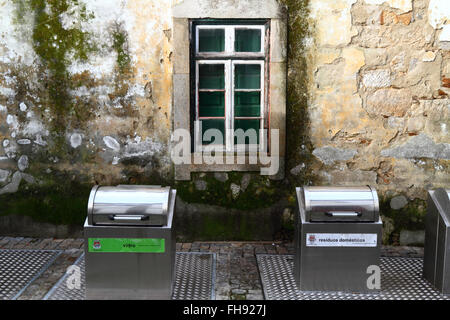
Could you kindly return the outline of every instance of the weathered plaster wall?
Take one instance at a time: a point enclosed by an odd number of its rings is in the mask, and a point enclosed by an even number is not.
[[[170,180],[171,168],[168,150],[171,126],[171,1],[80,1],[74,0],[54,1],[8,0],[0,2],[1,21],[0,27],[0,138],[2,145],[0,152],[0,194],[15,192],[26,183],[59,188],[70,181],[87,185],[95,183],[137,182],[141,179]]]
[[[224,238],[250,238],[249,227],[260,207],[272,206],[261,219],[290,232],[295,204],[294,187],[303,184],[375,184],[382,200],[382,212],[385,217],[385,242],[399,242],[401,231],[423,229],[424,201],[427,189],[449,185],[450,137],[449,133],[450,55],[450,4],[444,0],[279,0],[288,13],[288,58],[286,128],[286,178],[280,182],[249,173],[195,173],[190,182],[175,183],[169,154],[172,125],[172,91],[173,45],[172,6],[184,1],[102,0],[0,0],[0,201],[6,204],[0,210],[0,215],[24,214],[38,220],[60,224],[78,224],[83,221],[89,188],[94,184],[140,183],[173,184],[179,191],[184,226],[196,221],[189,218],[197,210],[203,215],[210,210],[212,219],[203,223],[204,235],[213,235],[219,229]],[[211,6],[233,9],[240,0],[211,1]],[[233,208],[233,218],[225,220],[226,211],[208,205]],[[276,10],[272,1],[267,1],[268,10]],[[239,230],[230,233],[223,225]],[[204,203],[198,209],[191,203]],[[221,216],[214,221],[217,211]]]

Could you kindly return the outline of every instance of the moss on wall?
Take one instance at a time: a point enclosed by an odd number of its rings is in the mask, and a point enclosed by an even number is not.
[[[128,95],[130,83],[134,76],[134,69],[133,69],[131,56],[129,51],[128,34],[122,23],[115,22],[111,27],[112,47],[110,48],[116,52],[116,69],[114,73],[114,91],[108,95],[110,100],[116,107],[111,111],[114,115],[118,116],[139,117],[139,112],[134,106],[134,102],[132,97]]]
[[[91,109],[82,108],[77,104],[73,103],[68,89],[75,85],[71,82],[67,67],[71,60],[87,60],[89,54],[96,51],[95,45],[89,41],[90,34],[75,26],[68,28],[63,27],[62,15],[77,15],[78,23],[85,22],[93,18],[93,14],[87,11],[85,5],[76,0],[13,0],[16,5],[16,20],[19,24],[24,22],[22,17],[32,12],[34,20],[32,35],[33,49],[39,58],[42,77],[42,85],[46,92],[41,94],[41,102],[52,112],[52,120],[50,124],[53,131],[60,131],[71,125],[75,125],[84,121],[91,116]]]
[[[426,200],[416,199],[411,201],[404,207],[400,209],[392,209],[390,205],[391,198],[389,197],[380,196],[379,199],[380,211],[384,225],[384,233],[383,237],[385,240],[385,244],[399,244],[400,232],[403,230],[425,230]],[[386,223],[392,224],[392,226],[386,228]]]
[[[304,163],[307,169],[300,175],[287,174],[291,185],[298,185],[309,184],[314,180],[314,176],[312,172],[308,170],[312,157],[311,151],[312,147],[310,139],[310,122],[307,110],[308,106],[309,90],[309,83],[307,61],[306,39],[312,37],[312,29],[311,22],[309,18],[309,0],[281,0],[280,2],[286,5],[288,14],[288,62],[287,95],[286,126],[287,133],[286,150],[286,167],[288,170],[295,167],[301,163]]]
[[[198,205],[191,212],[193,204],[187,206],[191,209],[187,209],[184,205],[177,205],[177,218],[175,221],[175,226],[177,231],[178,241],[188,242],[195,241],[251,241],[279,239],[278,234],[280,227],[280,215],[278,210],[273,208],[267,209],[258,209],[250,211],[246,211],[231,209],[224,210],[223,208]]]
[[[117,59],[116,60],[120,73],[125,73],[129,71],[130,66],[131,62],[131,58],[129,54],[128,45],[128,38],[127,34],[123,29],[123,28],[120,24],[116,24],[112,33],[113,39],[113,43],[112,48],[116,51],[117,55]]]
[[[6,194],[0,195],[0,200],[3,205],[0,209],[0,215],[23,215],[30,216],[35,222],[46,222],[61,225],[76,225],[81,226],[86,218],[89,193],[92,186],[90,184],[77,181],[69,173],[55,173],[50,182],[42,180],[39,185],[33,184],[29,184],[22,180],[18,193]]]
[[[198,173],[192,174],[192,180],[189,182],[175,182],[178,194],[184,201],[192,203],[201,203],[220,206],[228,208],[234,208],[246,210],[263,207],[268,207],[275,203],[286,196],[286,188],[282,182],[270,180],[269,177],[252,174],[248,185],[243,191],[241,187],[244,175],[244,173],[236,172],[227,173],[228,179],[224,182],[220,181],[214,177],[214,173]],[[241,189],[237,195],[233,196],[232,183]],[[206,190],[198,190],[197,184],[206,184]]]
[[[113,24],[109,31],[112,40],[112,44],[99,44],[95,36],[84,30],[82,25],[87,24],[94,18],[94,14],[86,9],[86,5],[81,0],[12,0],[15,5],[15,22],[24,33],[25,38],[29,39],[35,52],[39,59],[37,66],[26,68],[17,69],[11,66],[11,75],[17,80],[15,101],[29,101],[40,108],[35,108],[49,130],[48,146],[46,150],[29,156],[45,163],[50,158],[56,157],[60,160],[88,162],[95,160],[95,154],[85,150],[78,150],[80,154],[75,154],[73,149],[67,143],[65,133],[72,129],[80,130],[87,129],[90,120],[94,119],[96,113],[102,105],[95,94],[87,96],[77,96],[72,93],[81,87],[88,90],[113,82],[113,90],[109,97],[116,108],[111,109],[115,115],[124,116],[138,116],[136,108],[133,108],[133,98],[128,96],[129,83],[133,75],[130,55],[128,51],[128,35],[121,24]],[[73,62],[87,62],[92,55],[108,52],[112,50],[116,51],[117,57],[117,68],[113,79],[106,79],[98,80],[88,70],[78,74],[71,74],[68,69]],[[32,73],[38,74],[39,81],[31,86],[28,82]],[[25,121],[25,114],[19,113],[19,121]],[[36,87],[32,93],[30,87]],[[71,21],[71,25],[66,21]]]
[[[209,216],[205,215],[202,220],[202,230],[198,233],[197,237],[205,239],[217,239],[218,241],[228,239],[232,239],[236,237],[235,228],[231,215],[223,220],[214,219]]]

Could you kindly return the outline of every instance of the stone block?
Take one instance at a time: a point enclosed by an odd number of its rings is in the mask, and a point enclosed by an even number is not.
[[[349,44],[353,36],[357,35],[357,30],[352,27],[351,7],[357,0],[325,0],[323,1],[316,1],[311,3],[311,16],[315,19],[316,23],[317,44],[320,46],[328,46],[335,47]]]
[[[407,120],[407,124],[406,126],[407,132],[419,132],[423,130],[425,126],[425,118],[423,117],[412,117]]]
[[[223,18],[250,19],[254,18],[258,19],[273,18],[279,18],[283,16],[283,12],[282,8],[276,0],[249,0],[245,1],[233,0],[185,0],[173,7],[173,16],[177,18]]]
[[[412,97],[410,89],[396,89],[390,88],[388,89],[381,89],[369,95],[367,101],[366,107],[366,111],[371,115],[376,116],[392,116],[403,117],[410,108],[412,103]]]
[[[249,174],[244,174],[241,180],[241,184],[240,186],[242,191],[244,192],[246,190],[250,183],[251,179],[251,175]]]
[[[279,129],[279,141],[284,142],[286,138],[286,68],[286,63],[270,63],[270,108],[270,129]],[[279,156],[284,158],[285,152],[285,143],[279,143]]]
[[[173,72],[176,74],[189,74],[190,65],[189,60],[190,56],[189,29],[189,24],[188,19],[178,19],[174,18],[173,21],[173,41],[174,45],[173,56]]]
[[[433,100],[420,100],[418,105],[413,109],[411,111],[411,116],[413,117],[420,116],[424,116],[433,121],[437,121],[446,119],[448,120],[450,116],[450,99],[435,99]]]
[[[173,86],[174,90],[173,95],[173,109],[174,125],[174,129],[183,128],[189,130],[190,126],[189,111],[190,100],[189,85],[189,74],[173,74]]]
[[[426,51],[423,56],[422,61],[425,62],[431,62],[435,61],[436,57],[436,53],[432,51]]]
[[[200,191],[205,191],[207,188],[207,183],[203,180],[195,180],[194,185],[195,183],[195,188]]]
[[[7,181],[11,173],[11,171],[7,170],[0,169],[0,183],[8,182]]]
[[[0,189],[0,196],[1,194],[10,193],[14,193],[18,191],[19,186],[22,179],[22,174],[20,171],[16,171],[13,175],[11,179],[11,182]]]
[[[400,245],[406,246],[409,245],[423,245],[425,241],[425,232],[424,230],[412,231],[406,230],[402,230],[400,233]]]
[[[373,171],[353,170],[352,171],[348,170],[333,170],[328,172],[322,172],[319,174],[326,183],[331,185],[354,186],[357,181],[357,185],[376,185],[377,173]]]
[[[418,135],[411,138],[405,143],[397,147],[386,149],[381,151],[381,155],[384,157],[403,158],[409,159],[418,158],[445,159],[450,159],[450,143],[437,143],[433,141],[430,137],[423,133]]]
[[[352,7],[352,20],[354,25],[360,25],[362,26],[374,24],[379,24],[380,19],[381,9],[379,6],[369,5],[364,4],[366,3],[356,2]]]
[[[395,129],[401,131],[404,127],[405,123],[405,119],[401,117],[389,117],[387,120],[387,128],[391,129]]]
[[[379,70],[371,70],[364,73],[362,77],[362,81],[363,85],[367,88],[378,88],[389,87],[391,84],[391,79],[390,70],[385,69],[381,69]]]
[[[337,161],[343,161],[352,159],[357,153],[357,151],[355,150],[351,150],[339,149],[334,147],[328,146],[327,146],[320,148],[316,149],[311,153],[318,158],[325,164],[330,165]]]
[[[412,12],[409,12],[398,15],[392,11],[390,10],[383,10],[381,15],[380,16],[380,24],[383,25],[393,25],[401,23],[401,24],[408,25],[411,23],[412,19]]]
[[[401,196],[397,196],[392,198],[390,202],[390,207],[395,210],[401,209],[401,208],[405,207],[408,203],[408,201],[406,197],[402,195]]]
[[[270,25],[270,56],[271,62],[287,62],[287,26],[285,21],[281,19],[272,19]]]
[[[228,174],[224,172],[218,172],[214,173],[214,175],[215,179],[221,182],[226,182],[228,179]]]
[[[232,194],[233,198],[237,198],[241,190],[241,187],[239,185],[232,183],[230,186],[230,187]]]
[[[385,49],[375,48],[366,48],[364,51],[366,66],[378,66],[386,64],[387,60],[387,53]]]

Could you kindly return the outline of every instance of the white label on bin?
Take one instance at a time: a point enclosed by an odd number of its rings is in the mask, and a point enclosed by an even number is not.
[[[309,247],[377,247],[377,234],[367,234],[345,233],[306,233],[306,246]]]

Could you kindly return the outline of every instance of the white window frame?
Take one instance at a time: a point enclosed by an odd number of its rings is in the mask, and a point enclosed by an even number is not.
[[[236,58],[261,58],[265,57],[265,25],[197,25],[195,29],[196,34],[195,51],[196,58],[195,65],[195,125],[199,120],[218,119],[224,119],[225,123],[224,127],[225,129],[224,145],[213,145],[215,151],[243,153],[250,151],[266,151],[267,141],[264,131],[266,101],[265,92],[265,61],[260,59],[258,60],[245,60]],[[225,94],[225,104],[224,117],[199,117],[199,64],[224,64]],[[238,117],[238,119],[260,119],[259,144],[234,144],[234,94],[236,90],[253,92],[259,90],[261,95],[260,102],[260,117]],[[234,84],[235,64],[258,64],[261,66],[260,89],[235,89]],[[261,52],[234,52],[235,29],[257,29],[261,31]],[[225,52],[199,52],[199,29],[225,29]],[[203,151],[207,148],[211,148],[212,145],[203,145],[200,127],[196,124],[194,130],[195,139],[194,137],[195,144],[194,151],[199,152]],[[210,57],[215,58],[211,60],[201,59]]]
[[[226,56],[233,54],[238,56],[243,54],[246,56],[264,57],[265,53],[265,25],[210,25],[206,24],[204,25],[197,25],[195,29],[196,35],[195,51],[196,55],[220,57],[221,55]],[[225,29],[225,51],[221,52],[199,52],[199,29]],[[262,49],[258,52],[234,52],[235,32],[236,29],[241,29],[260,30],[261,34],[261,43],[260,47]]]
[[[234,120],[239,119],[246,120],[260,120],[259,140],[259,144],[234,144],[234,134],[232,140],[232,145],[231,149],[236,152],[255,151],[261,151],[265,150],[266,142],[264,131],[264,118],[265,114],[264,110],[265,106],[265,83],[264,79],[265,69],[265,62],[262,60],[230,60],[232,66],[231,95],[231,102],[232,106],[230,111],[231,113],[230,117],[231,127],[232,132],[234,133]],[[234,112],[234,105],[235,107],[234,99],[236,91],[245,91],[249,92],[260,91],[260,117],[235,117]],[[236,89],[234,84],[235,84],[235,64],[260,64],[260,89]]]
[[[228,61],[224,60],[196,60],[195,69],[196,67],[196,75],[195,84],[196,88],[195,93],[195,120],[197,124],[199,120],[218,119],[223,119],[225,123],[224,125],[225,131],[225,135],[224,139],[225,145],[214,145],[214,149],[217,151],[221,151],[223,152],[228,150],[227,147],[229,144],[229,137],[231,134],[228,118],[228,115],[231,109],[232,109],[230,93],[230,86],[231,84],[229,80],[230,74],[230,67]],[[223,117],[199,117],[199,93],[201,89],[199,89],[199,64],[224,64],[224,80],[225,108]],[[209,145],[203,145],[200,127],[195,126],[195,152],[202,151]]]

